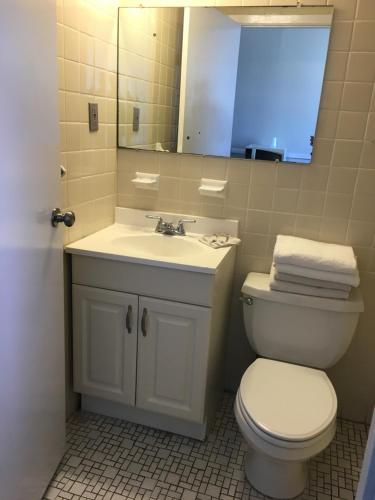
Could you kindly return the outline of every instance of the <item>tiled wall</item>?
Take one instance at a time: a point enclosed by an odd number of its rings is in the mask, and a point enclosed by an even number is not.
[[[177,134],[182,33],[183,9],[170,8],[164,9],[121,9],[119,17],[119,143],[125,146],[134,147],[138,146],[147,149],[155,149],[156,143],[161,143],[162,147],[170,151],[177,151]],[[140,124],[138,132],[133,130],[133,106],[140,108]]]
[[[349,352],[329,373],[337,391],[342,414],[346,417],[361,420],[368,418],[375,402],[375,241],[375,94],[374,90],[375,68],[375,0],[328,0],[328,5],[334,4],[335,12],[314,154],[312,165],[284,165],[260,162],[134,151],[118,150],[118,205],[123,206],[240,219],[242,244],[239,250],[236,271],[227,359],[227,385],[235,389],[243,371],[253,357],[246,340],[238,298],[240,287],[248,271],[269,272],[275,237],[277,233],[292,234],[324,241],[350,244],[354,246],[359,261],[366,312],[362,315],[357,333]],[[229,179],[229,193],[227,199],[214,202],[197,194],[200,177]],[[136,170],[161,173],[160,192],[147,195],[135,189],[130,181]],[[242,5],[296,5],[296,1],[280,0],[252,0]],[[188,5],[237,5],[240,1],[219,1],[215,2],[192,1]],[[323,0],[305,0],[301,4],[324,4]],[[157,2],[141,2],[146,6]],[[131,1],[125,1],[123,5],[131,5]]]
[[[64,209],[73,209],[76,214],[76,223],[71,229],[65,228],[65,243],[70,242],[93,232],[113,222],[113,208],[115,204],[116,180],[116,83],[117,8],[113,3],[100,0],[57,0],[57,46],[58,54],[61,145],[61,164],[67,168],[67,174],[62,183]],[[88,123],[88,102],[98,102],[100,123],[98,132],[89,132]]]

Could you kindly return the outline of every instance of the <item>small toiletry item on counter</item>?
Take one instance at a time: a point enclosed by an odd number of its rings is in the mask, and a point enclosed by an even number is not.
[[[204,235],[199,241],[210,247],[215,249],[227,247],[235,245],[238,245],[241,241],[239,238],[233,237],[228,234],[217,233],[219,234],[208,235]]]

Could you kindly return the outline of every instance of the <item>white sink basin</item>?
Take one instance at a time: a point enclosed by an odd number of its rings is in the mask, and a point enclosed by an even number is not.
[[[185,236],[170,236],[154,233],[149,234],[135,235],[128,235],[116,238],[112,241],[113,245],[121,248],[125,251],[135,252],[140,255],[155,257],[181,257],[189,255],[190,256],[201,253],[205,250],[201,243],[195,239],[191,239]]]
[[[214,249],[200,242],[199,238],[204,234],[223,232],[237,236],[238,232],[238,221],[194,217],[197,223],[193,225],[194,233],[189,233],[184,236],[171,236],[155,233],[156,222],[145,217],[151,212],[117,207],[116,212],[116,220],[114,224],[86,237],[72,243],[65,247],[68,253],[84,256],[135,263],[172,269],[188,270],[194,272],[214,274],[226,256],[232,251],[231,247]],[[161,213],[160,216],[175,223],[179,220],[190,217],[183,214],[175,214]]]

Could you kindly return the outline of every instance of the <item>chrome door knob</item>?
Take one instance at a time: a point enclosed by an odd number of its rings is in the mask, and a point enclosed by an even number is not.
[[[75,216],[74,212],[70,211],[68,211],[64,213],[62,213],[60,208],[56,208],[52,211],[51,222],[53,227],[58,227],[56,226],[60,223],[64,223],[65,226],[70,227],[74,225],[75,221]]]

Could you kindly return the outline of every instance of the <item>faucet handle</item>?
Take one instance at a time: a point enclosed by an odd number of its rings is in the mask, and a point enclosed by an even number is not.
[[[178,234],[183,235],[185,235],[186,234],[184,226],[184,223],[196,223],[196,219],[181,219],[180,221],[179,219],[177,226],[177,230]]]
[[[146,214],[145,217],[149,219],[153,219],[161,221],[163,220],[161,216],[154,215],[148,214]]]
[[[159,220],[158,221],[155,230],[155,232],[159,232],[161,227],[163,223],[163,218],[160,216],[153,215],[149,214],[146,214],[145,217],[149,219]]]
[[[178,221],[178,225],[186,223],[195,223],[197,222],[196,219],[182,219]]]

